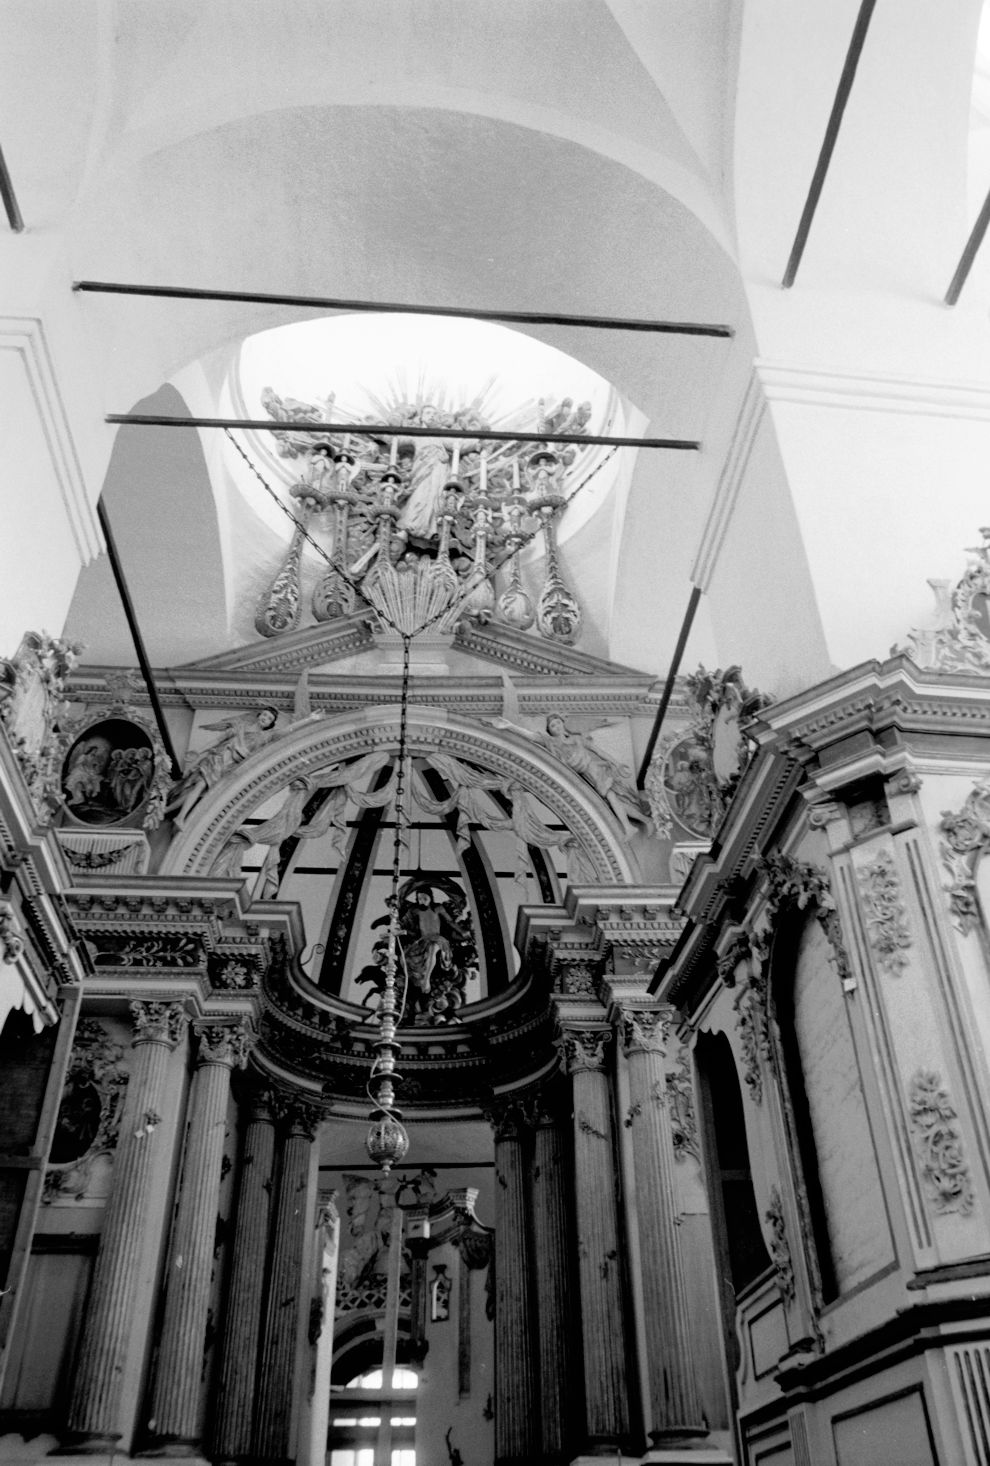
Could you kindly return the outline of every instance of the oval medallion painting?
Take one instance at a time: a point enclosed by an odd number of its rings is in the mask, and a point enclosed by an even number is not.
[[[127,719],[111,718],[89,725],[70,747],[62,768],[62,791],[67,811],[74,819],[89,825],[110,825],[122,822],[137,811],[149,794],[154,774],[154,755],[151,740],[143,729]]]

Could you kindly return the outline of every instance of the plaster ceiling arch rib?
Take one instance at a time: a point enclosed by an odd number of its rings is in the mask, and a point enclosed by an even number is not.
[[[297,778],[310,777],[318,783],[319,771],[378,749],[398,747],[399,708],[391,704],[364,708],[336,718],[306,722],[246,760],[193,808],[188,821],[171,844],[162,865],[162,874],[203,875],[210,871],[226,842],[253,811]],[[412,756],[439,751],[507,777],[538,798],[574,835],[597,880],[622,885],[635,879],[617,819],[587,783],[534,742],[511,730],[490,728],[442,709],[414,706],[408,712],[408,745]]]
[[[76,277],[237,288],[480,308],[555,309],[567,312],[723,322],[738,328],[749,318],[735,261],[705,222],[672,194],[627,166],[577,143],[513,123],[459,113],[354,107],[259,114],[174,144],[103,180],[79,218],[71,259]],[[296,308],[90,296],[80,298],[107,356],[108,411],[169,379],[190,362],[258,330],[324,313]],[[660,388],[673,397],[684,375],[703,380],[701,364],[733,349],[732,341],[544,327],[528,333],[583,360],[659,423]]]

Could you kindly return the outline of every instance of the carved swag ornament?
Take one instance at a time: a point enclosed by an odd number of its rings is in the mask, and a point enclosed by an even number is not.
[[[910,1124],[927,1191],[937,1213],[957,1212],[966,1216],[973,1210],[975,1196],[970,1170],[964,1156],[961,1136],[956,1122],[957,1114],[942,1083],[941,1077],[936,1071],[919,1069],[910,1080],[908,1094]]]

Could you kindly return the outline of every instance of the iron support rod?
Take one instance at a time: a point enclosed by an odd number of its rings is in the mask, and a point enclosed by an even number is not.
[[[676,679],[693,621],[702,592],[697,586],[692,586],[688,604],[670,665],[662,695],[642,762],[637,775],[637,787],[642,790],[659,734],[674,688]]]
[[[982,242],[990,220],[990,192],[988,192],[962,254],[945,296],[945,304],[951,306],[956,304]]]
[[[24,221],[19,208],[9,171],[1,148],[0,150],[0,193],[10,227],[15,232],[24,232]]]
[[[73,282],[72,290],[81,292],[129,295],[159,298],[271,305],[350,312],[412,314],[528,325],[543,325],[604,330],[632,331],[723,338],[733,338],[734,330],[728,325],[540,312],[511,311],[341,299],[330,297],[220,290],[175,286],[137,285],[114,282],[84,280]]]
[[[106,546],[109,562],[127,622],[160,736],[171,763],[173,779],[180,779],[182,772],[174,750],[132,602],[105,506],[101,498],[97,504],[97,511]]]
[[[801,260],[822,190],[854,79],[876,0],[862,0],[839,81],[815,170],[782,282],[782,288],[787,289],[793,285]]]
[[[270,420],[197,417],[178,417],[132,413],[128,414],[107,414],[104,420],[113,425],[192,428],[238,429],[258,431],[410,438],[423,437],[434,438],[551,444],[595,445],[697,451],[701,446],[698,440],[626,437],[606,435],[525,432],[520,430],[481,430],[381,424],[322,422],[317,421],[283,422]]]

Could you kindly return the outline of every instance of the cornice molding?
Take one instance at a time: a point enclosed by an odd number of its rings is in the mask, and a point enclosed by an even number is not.
[[[990,386],[971,382],[933,379],[886,373],[855,373],[822,366],[799,365],[757,358],[754,369],[767,400],[866,411],[904,413],[981,420],[990,419]]]

